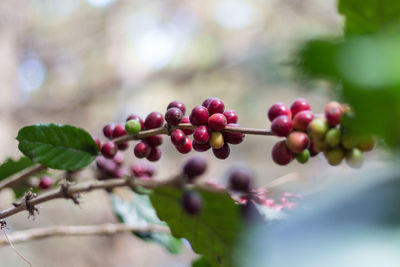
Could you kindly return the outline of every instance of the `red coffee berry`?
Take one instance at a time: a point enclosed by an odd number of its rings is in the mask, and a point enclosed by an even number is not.
[[[207,126],[200,126],[195,129],[193,134],[193,138],[198,144],[202,144],[207,143],[210,137],[210,132]]]
[[[112,134],[114,129],[114,124],[110,123],[106,125],[105,125],[103,129],[103,135],[108,138],[112,138]]]
[[[214,149],[213,147],[213,154],[219,159],[225,159],[229,157],[230,152],[230,148],[228,144],[226,143],[219,149]]]
[[[223,114],[219,113],[214,113],[216,114],[211,115],[208,120],[208,125],[212,131],[220,131],[224,129],[227,123],[227,119],[226,118]]]
[[[293,128],[293,122],[289,117],[285,115],[281,115],[273,120],[271,126],[271,130],[275,135],[285,137],[289,135],[292,132]]]
[[[106,141],[102,146],[101,151],[102,155],[106,158],[113,158],[117,152],[117,147],[114,142],[110,141]]]
[[[186,136],[184,132],[182,130],[178,129],[172,132],[170,138],[171,138],[171,142],[176,146],[183,146],[186,142]]]
[[[46,175],[45,175],[40,178],[40,180],[39,185],[40,189],[48,189],[53,185],[53,181],[52,178]]]
[[[119,167],[115,168],[113,172],[109,175],[112,176],[114,178],[120,178],[126,175],[127,175],[127,171],[123,168],[122,167]]]
[[[176,147],[176,148],[180,153],[185,154],[189,153],[192,149],[192,140],[190,138],[186,137],[186,141],[184,145],[182,146],[177,147],[179,146]]]
[[[153,135],[155,136],[151,136],[146,138],[146,142],[152,147],[156,147],[161,145],[163,143],[163,139],[162,135]]]
[[[293,122],[294,128],[295,129],[299,131],[307,131],[307,128],[310,122],[313,120],[314,116],[313,112],[308,110],[303,111],[299,112],[294,116]]]
[[[203,207],[203,202],[201,197],[197,192],[193,191],[186,191],[183,195],[181,200],[182,206],[185,212],[190,215],[194,216],[200,213]]]
[[[292,115],[290,109],[285,105],[281,102],[278,102],[271,106],[268,112],[268,117],[271,122],[276,118],[282,115],[287,115],[290,119]]]
[[[235,191],[245,192],[249,192],[252,186],[254,176],[253,172],[248,169],[241,169],[237,168],[230,173],[229,178],[229,184],[231,189]]]
[[[237,115],[236,111],[232,110],[225,110],[223,113],[224,116],[226,117],[228,125],[230,123],[237,123],[238,119],[238,115]]]
[[[325,108],[325,116],[329,125],[331,126],[335,126],[339,124],[340,124],[340,120],[343,114],[343,110],[342,105],[337,102],[333,101],[327,104]]]
[[[118,150],[122,150],[122,151],[127,149],[129,146],[129,142],[125,142],[121,143],[117,145],[118,149]]]
[[[225,109],[224,103],[220,100],[220,99],[216,98],[212,100],[211,100],[208,104],[207,108],[210,115],[212,115],[216,113],[223,113]]]
[[[155,168],[153,166],[149,165],[146,167],[146,169],[145,173],[148,177],[152,177],[153,176],[155,172]]]
[[[143,119],[139,116],[135,114],[132,114],[128,116],[126,120],[127,121],[131,120],[135,120],[139,121],[140,125],[141,125],[141,129],[144,129],[144,124]]]
[[[207,108],[209,104],[212,100],[216,99],[216,97],[211,97],[207,98],[207,99],[203,101],[202,106],[203,106]]]
[[[309,149],[310,153],[310,157],[314,157],[320,153],[320,151],[316,149],[315,144],[314,140],[313,142],[312,140],[310,143]]]
[[[186,129],[183,130],[183,131],[186,135],[190,135],[193,134],[194,130]],[[190,121],[189,117],[184,117],[181,121],[181,123],[190,123]]]
[[[124,160],[124,157],[122,153],[121,152],[117,152],[113,159],[112,159],[116,164],[117,165],[119,166],[123,164]]]
[[[272,150],[272,157],[273,161],[279,165],[286,165],[290,163],[294,158],[293,152],[289,149],[285,142],[286,141],[278,141],[274,146]]]
[[[143,141],[142,141],[138,143],[137,143],[134,148],[134,153],[137,158],[144,158],[148,156],[149,156],[150,152],[151,152],[151,148],[149,144]]]
[[[152,129],[157,128],[162,126],[164,122],[164,119],[162,114],[158,112],[151,112],[146,118],[144,122],[144,129],[149,130],[147,129]]]
[[[93,135],[92,136],[92,137],[95,142],[96,143],[99,150],[101,149],[101,144],[100,139]]]
[[[205,159],[201,157],[193,157],[187,161],[184,165],[183,170],[183,172],[189,181],[193,181],[196,177],[201,176],[206,171],[207,167],[207,163]]]
[[[106,158],[102,156],[98,156],[96,159],[96,165],[98,169],[102,171],[106,169],[105,168],[107,160]]]
[[[230,144],[239,144],[242,142],[243,142],[245,135],[241,133],[236,133],[225,131],[223,133],[224,141]],[[226,125],[230,127],[240,127],[240,124],[230,123]]]
[[[211,147],[209,143],[200,144],[198,143],[194,140],[192,144],[193,149],[198,152],[204,152],[210,149]]]
[[[294,153],[300,153],[306,149],[308,148],[310,141],[308,135],[303,132],[295,131],[294,131],[287,137],[286,142],[287,145],[290,150]]]
[[[152,161],[152,162],[157,161],[161,158],[161,153],[162,155],[160,148],[158,147],[151,147],[151,149],[150,153],[146,158],[147,160]]]
[[[125,126],[123,124],[119,124],[115,126],[113,131],[112,134],[112,138],[115,138],[120,137],[126,135],[126,133]]]
[[[191,123],[196,126],[205,125],[209,122],[208,121],[209,116],[207,108],[206,108],[202,106],[198,106],[194,108],[193,109],[189,118]]]
[[[141,163],[133,163],[130,168],[133,175],[136,177],[146,176],[147,175],[146,170],[147,172],[147,168],[145,164]]]
[[[292,117],[296,116],[296,114],[302,111],[307,110],[311,110],[310,104],[309,103],[306,99],[300,98],[298,99],[296,99],[292,104],[290,108],[291,114],[292,112]]]
[[[180,109],[183,114],[183,116],[185,115],[186,111],[186,107],[184,103],[180,101],[174,100],[176,101],[172,101],[167,107],[167,111],[168,110],[171,108],[176,108]]]
[[[183,118],[183,113],[179,108],[173,107],[174,108],[169,108],[165,114],[165,121],[170,125],[174,125],[174,126],[178,125]]]

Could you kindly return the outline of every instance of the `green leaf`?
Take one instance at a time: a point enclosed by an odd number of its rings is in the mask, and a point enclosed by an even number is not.
[[[203,209],[199,215],[191,216],[184,212],[180,203],[182,191],[178,189],[167,187],[153,189],[153,193],[149,196],[160,219],[166,221],[170,227],[172,232],[175,237],[187,239],[196,253],[204,255],[213,266],[232,266],[231,257],[232,249],[239,233],[242,227],[239,208],[234,202],[228,193],[211,192],[203,190],[198,190],[203,199]]]
[[[209,263],[205,257],[201,257],[192,262],[192,267],[212,267]]]
[[[50,124],[35,124],[37,125],[28,126],[21,129],[18,134],[17,139],[19,142],[19,150],[35,162],[37,162],[54,169],[71,170],[75,170],[80,169],[88,165],[94,160],[98,153],[98,147],[90,134],[83,129],[68,125]]]
[[[0,181],[5,179],[12,175],[21,171],[29,167],[34,165],[34,162],[33,162],[27,157],[22,156],[24,157],[22,157],[16,161],[10,158],[7,159],[4,163],[0,165]]]
[[[345,17],[345,31],[346,35],[361,35],[374,33],[384,29],[391,23],[400,19],[400,1],[394,0],[339,0],[338,9],[341,14]]]
[[[132,200],[127,200],[120,198],[113,194],[111,196],[112,206],[115,213],[120,220],[120,221],[133,226],[140,226],[155,225],[168,226],[165,222],[161,221],[157,216],[148,196],[146,195],[140,195],[133,192],[134,196]],[[158,243],[165,247],[170,253],[177,254],[182,250],[182,240],[174,237],[170,234],[153,232],[136,232],[133,234],[146,241],[153,241]]]

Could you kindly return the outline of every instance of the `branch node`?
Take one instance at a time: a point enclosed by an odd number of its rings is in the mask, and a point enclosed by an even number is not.
[[[30,188],[29,191],[24,194],[23,201],[25,204],[27,210],[29,214],[28,216],[28,220],[32,215],[33,219],[35,219],[35,211],[38,215],[39,213],[39,211],[34,205],[30,204],[30,200],[31,200],[37,196],[37,194],[32,191],[34,189]],[[14,203],[13,202],[14,206],[16,205],[20,206],[22,204]]]
[[[65,183],[60,184],[60,190],[62,194],[65,199],[71,199],[74,203],[74,204],[78,205],[81,203],[78,201],[78,197],[80,196],[77,196],[69,192],[69,190],[70,184],[69,184],[65,182]]]

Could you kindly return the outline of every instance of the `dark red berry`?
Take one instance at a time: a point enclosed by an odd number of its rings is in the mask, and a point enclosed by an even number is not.
[[[303,132],[298,131],[294,131],[287,137],[286,142],[287,145],[290,150],[294,153],[300,153],[304,151],[304,150],[308,148],[310,141],[310,140],[307,134]]]
[[[284,115],[278,117],[273,120],[271,126],[271,130],[275,135],[284,137],[289,135],[292,132],[293,128],[293,122],[288,116]]]
[[[146,158],[147,160],[151,161],[155,162],[153,161],[158,161],[161,157],[161,151],[159,147],[151,147],[151,149],[150,153]]]
[[[219,159],[225,159],[229,157],[230,152],[230,148],[228,144],[226,143],[219,149],[214,149],[213,147],[213,154]]]
[[[230,144],[240,144],[244,139],[245,135],[241,133],[236,133],[225,131],[223,133],[224,141]],[[240,127],[240,124],[230,123],[226,125],[229,127]]]
[[[294,158],[293,152],[288,148],[285,142],[286,141],[279,141],[279,142],[275,144],[272,150],[272,157],[273,161],[279,165],[286,165],[290,163]]]
[[[161,145],[163,143],[163,139],[162,135],[153,135],[155,136],[151,136],[146,138],[146,142],[152,147],[156,147]]]
[[[39,184],[40,189],[48,189],[53,185],[53,181],[52,178],[46,175],[45,175],[41,177]]]
[[[196,143],[202,144],[207,143],[210,137],[210,132],[207,126],[199,126],[194,130],[193,137],[194,141],[198,142]]]
[[[294,129],[295,129],[299,131],[307,131],[307,128],[311,121],[313,120],[314,116],[313,112],[309,110],[307,110],[299,112],[294,116],[293,121]]]
[[[115,126],[113,131],[112,134],[112,138],[115,138],[120,137],[126,135],[126,133],[125,126],[123,124],[119,124]]]
[[[194,130],[186,129],[183,130],[183,131],[186,135],[190,135],[193,134]],[[181,121],[181,123],[190,123],[190,121],[189,117],[184,117]]]
[[[227,123],[227,120],[225,116],[221,113],[216,113],[212,115],[211,115],[208,120],[208,125],[211,130],[216,131],[220,131],[224,129]]]
[[[206,108],[202,106],[198,106],[194,108],[193,109],[189,118],[191,123],[196,126],[205,125],[209,122],[208,121],[209,116],[207,108]]]
[[[106,158],[113,158],[117,152],[117,147],[114,142],[110,141],[106,141],[102,146],[101,151],[102,155]]]
[[[290,109],[285,105],[281,102],[278,102],[271,106],[268,112],[268,117],[271,122],[276,118],[282,115],[287,115],[290,119],[292,115]]]
[[[149,130],[147,129],[152,129],[160,127],[164,124],[164,119],[162,114],[158,112],[151,112],[146,118],[144,122],[144,129]]]
[[[184,132],[182,130],[178,129],[172,132],[170,138],[171,138],[171,142],[176,146],[183,146],[186,142],[186,136]]]
[[[194,140],[192,144],[194,150],[198,152],[204,152],[210,149],[211,147],[209,143],[201,144],[198,143]]]
[[[343,113],[343,108],[338,102],[332,101],[327,104],[325,108],[325,116],[329,125],[331,126],[335,126],[339,124],[340,124],[340,120],[344,112]]]
[[[237,168],[231,172],[229,176],[229,180],[230,188],[235,191],[248,192],[249,192],[252,187],[254,176],[253,172],[248,169],[242,169]]]
[[[165,114],[165,119],[168,124],[173,125],[175,126],[179,124],[183,118],[183,114],[184,115],[180,109],[175,107],[168,109],[166,113]]]
[[[223,113],[224,116],[226,117],[228,125],[230,123],[237,123],[238,119],[238,115],[237,115],[236,111],[232,110],[225,110]]]
[[[104,173],[108,175],[113,172],[116,167],[117,169],[117,164],[112,160],[104,158],[106,157],[100,156],[96,158],[96,164],[99,170]]]
[[[127,175],[127,171],[123,168],[122,167],[119,167],[115,168],[113,172],[109,175],[115,178],[120,178],[126,175]]]
[[[176,148],[180,153],[185,154],[189,153],[192,149],[192,140],[190,138],[186,137],[186,141],[184,145],[182,146],[177,147],[179,146],[176,147]]]
[[[152,177],[153,176],[155,172],[155,168],[153,166],[149,165],[148,165],[146,169],[145,173],[148,177]]]
[[[106,125],[105,125],[103,129],[103,135],[108,138],[112,138],[112,134],[114,129],[114,124],[110,123]]]
[[[130,168],[132,173],[135,177],[141,177],[147,175],[147,166],[145,164],[141,163],[133,163]]]
[[[181,201],[183,208],[187,214],[192,215],[196,215],[200,213],[203,207],[203,202],[201,197],[197,192],[193,191],[186,191],[183,195]]]
[[[101,144],[100,139],[93,135],[92,136],[93,139],[97,145],[99,150],[101,149]]]
[[[180,109],[183,114],[183,116],[185,115],[186,111],[186,107],[184,103],[180,101],[174,100],[176,101],[172,101],[167,107],[167,111],[168,110],[171,108],[176,108]]]
[[[135,120],[139,121],[140,125],[141,125],[141,129],[144,129],[144,123],[142,118],[135,114],[132,114],[128,116],[126,120],[127,121],[131,120]]]
[[[117,146],[118,148],[118,150],[122,150],[122,151],[127,149],[129,146],[129,142],[126,141],[126,142],[119,143]]]
[[[310,104],[309,103],[306,99],[300,98],[298,99],[296,99],[292,104],[290,108],[292,115],[292,117],[295,117],[297,113],[298,113],[305,110],[311,110]]]
[[[147,157],[150,153],[151,151],[151,147],[146,142],[142,141],[138,143],[137,143],[134,148],[134,153],[137,158],[143,158]]]
[[[211,97],[207,98],[207,99],[203,101],[202,106],[203,106],[207,108],[209,104],[212,100],[216,99],[216,97]]]
[[[225,109],[224,103],[220,100],[221,99],[216,98],[212,100],[208,103],[208,104],[207,108],[210,116],[216,113],[223,113]]]
[[[124,161],[124,157],[122,153],[121,152],[117,152],[113,159],[112,159],[118,166],[122,165]]]
[[[310,156],[313,157],[314,157],[319,154],[320,151],[316,149],[315,144],[316,143],[312,141],[311,143],[310,141],[310,148],[309,146]]]
[[[183,173],[185,174],[189,181],[191,181],[195,178],[202,175],[206,170],[207,168],[207,163],[205,159],[201,157],[192,157],[191,159],[186,162],[183,168]]]

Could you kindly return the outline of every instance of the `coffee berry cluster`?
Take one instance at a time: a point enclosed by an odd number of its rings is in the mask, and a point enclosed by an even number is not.
[[[351,112],[350,107],[345,104],[341,104],[333,101],[328,103],[325,107],[324,114],[314,114],[311,110],[309,102],[305,99],[296,99],[289,108],[280,102],[271,106],[268,112],[268,117],[271,122],[271,131],[274,135],[287,138],[274,144],[272,151],[272,158],[274,162],[280,165],[286,165],[295,159],[300,163],[304,164],[311,158],[322,152],[329,164],[334,166],[338,165],[345,159],[348,165],[354,168],[360,168],[363,162],[363,152],[372,150],[375,144],[375,140],[373,136],[369,136],[357,137],[351,133],[340,124],[342,116],[347,112]]]

